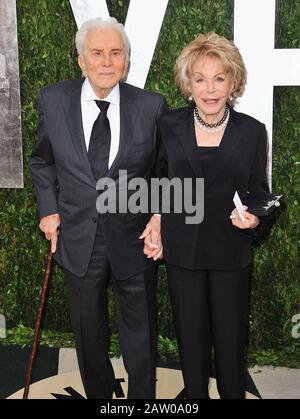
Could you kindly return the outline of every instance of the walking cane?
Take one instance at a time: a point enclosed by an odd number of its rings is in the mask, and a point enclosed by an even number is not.
[[[23,399],[28,399],[29,388],[31,380],[33,366],[36,356],[37,347],[39,340],[40,336],[41,324],[44,306],[45,305],[46,295],[48,288],[51,270],[52,260],[51,242],[50,241],[47,257],[46,271],[42,287],[41,299],[39,307],[35,326],[33,342],[31,351],[30,356],[28,362],[25,380],[25,384],[24,388]]]

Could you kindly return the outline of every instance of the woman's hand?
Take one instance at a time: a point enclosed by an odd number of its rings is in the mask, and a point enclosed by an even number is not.
[[[230,216],[231,221],[234,226],[239,228],[242,229],[252,229],[257,227],[259,223],[260,222],[258,217],[246,211],[248,209],[245,205],[244,208],[243,214],[244,218],[244,223],[241,219],[236,209],[233,210]]]

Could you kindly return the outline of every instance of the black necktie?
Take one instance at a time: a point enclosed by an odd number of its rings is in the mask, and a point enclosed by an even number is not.
[[[94,123],[91,134],[88,152],[88,156],[91,168],[96,181],[96,182],[101,178],[106,176],[108,171],[109,157],[111,137],[110,124],[107,115],[107,111],[111,103],[104,101],[97,100],[95,101],[101,112],[100,112],[98,116]]]

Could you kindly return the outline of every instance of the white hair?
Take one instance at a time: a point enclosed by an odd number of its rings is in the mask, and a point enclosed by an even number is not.
[[[126,56],[126,61],[129,62],[130,58],[130,43],[127,35],[124,28],[123,24],[119,23],[114,17],[105,18],[97,17],[97,18],[89,20],[83,23],[79,30],[77,31],[75,39],[76,47],[78,54],[82,55],[87,34],[91,29],[100,28],[111,28],[117,30],[121,35],[123,40]]]

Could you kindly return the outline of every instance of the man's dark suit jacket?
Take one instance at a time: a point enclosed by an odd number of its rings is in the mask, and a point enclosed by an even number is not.
[[[197,148],[192,107],[187,107],[167,112],[159,119],[159,129],[162,145],[159,159],[157,163],[157,171],[171,178],[204,178],[204,219],[202,223],[194,225],[185,223],[186,213],[180,214],[163,214],[161,223],[162,237],[165,261],[174,265],[189,269],[235,270],[248,266],[252,260],[252,239],[262,233],[264,219],[257,229],[250,230],[241,230],[233,226],[229,217],[234,207],[233,198],[235,191],[239,192],[242,202],[245,197],[264,198],[269,192],[266,174],[267,166],[267,143],[265,126],[250,116],[231,110],[231,115],[223,137],[208,174],[204,176],[200,154],[201,150]],[[195,189],[192,197],[195,199]]]
[[[55,213],[60,213],[61,225],[57,250],[54,256],[57,262],[65,268],[78,276],[83,276],[86,272],[93,248],[98,219],[96,204],[98,193],[95,180],[90,167],[86,149],[82,123],[81,106],[81,91],[83,80],[63,82],[43,88],[39,93],[38,100],[40,115],[38,130],[38,143],[30,161],[30,174],[36,190],[40,218]],[[141,177],[148,181],[151,177],[156,153],[156,127],[157,118],[167,106],[163,96],[134,87],[125,83],[120,83],[120,146],[115,160],[109,170],[107,176],[117,180],[120,170],[128,170],[128,178]],[[107,214],[102,215],[103,228],[109,258],[113,272],[118,279],[125,279],[152,266],[153,262],[147,259],[143,253],[143,242],[138,238],[150,218],[150,214]]]

